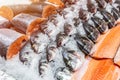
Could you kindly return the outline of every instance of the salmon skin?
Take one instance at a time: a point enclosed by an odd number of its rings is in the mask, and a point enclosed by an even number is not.
[[[21,80],[21,74],[22,76],[22,80],[27,80],[32,79],[49,80],[47,79],[54,80],[120,80],[120,65],[119,56],[120,48],[119,50],[120,44],[120,29],[119,20],[120,16],[119,3],[118,1],[108,0],[32,0],[34,3],[28,6],[31,7],[31,10],[19,11],[13,16],[0,14],[5,18],[12,23],[13,28],[7,29],[0,29],[0,50],[2,51],[1,56],[7,58],[5,59],[18,58],[16,55],[19,51],[19,60],[22,64],[20,65],[26,66],[29,70],[27,71],[33,72],[34,76],[26,76],[30,74],[24,72],[24,73],[16,69],[16,74],[13,73],[16,79]],[[12,72],[9,68],[6,71],[6,66],[8,66],[7,59],[5,62],[6,65],[3,68],[7,73]],[[5,12],[4,8],[14,11],[10,6],[0,9]],[[40,7],[37,9],[33,10],[35,5]],[[37,13],[38,14],[34,14],[34,12]],[[20,32],[15,32],[18,30]],[[11,61],[15,62],[12,59]],[[44,5],[45,3],[45,7],[43,7]],[[9,67],[11,66],[13,65],[9,65]],[[29,41],[28,39],[29,36]]]
[[[0,15],[1,20],[0,18],[0,28],[10,28],[11,26],[11,25],[10,21],[5,18],[1,16]]]
[[[9,29],[0,29],[0,49],[1,51],[0,55],[6,58],[6,59],[10,59],[11,58],[18,53],[22,45],[22,41],[23,42],[27,40],[27,36],[25,36],[25,35]]]
[[[6,28],[10,27],[14,27],[12,28],[18,31],[21,32],[28,34],[32,34],[31,33],[35,31],[33,30],[38,30],[39,28],[39,24],[46,20],[45,17],[46,19],[49,15],[53,14],[57,14],[56,13],[57,8],[55,6],[51,5],[44,4],[40,5],[36,4],[33,4],[29,5],[16,5],[2,6],[0,9],[1,9],[1,13],[0,15],[5,18],[7,19],[5,21],[1,21],[1,25],[0,26],[5,28],[6,26]],[[9,12],[9,14],[4,14],[8,12]],[[10,25],[11,23],[12,25],[12,26]],[[40,18],[41,17],[43,18]]]
[[[1,6],[3,7],[0,7],[0,12],[1,10],[0,14],[1,16],[9,20],[11,20],[13,18],[14,14],[11,9],[11,8],[5,6]]]
[[[50,0],[46,1],[45,0],[41,1],[38,0],[38,1],[31,0],[32,4],[25,4],[11,5],[5,5],[1,7],[0,8],[1,13],[0,14],[1,16],[6,18],[10,20],[15,16],[20,13],[29,13],[27,14],[32,13],[38,13],[39,15],[39,17],[42,13],[42,11],[43,11],[45,6],[49,5],[53,6],[57,8],[61,7],[59,8],[61,8],[65,5],[61,2],[63,1],[58,0],[60,1],[56,2],[54,0]]]
[[[76,71],[75,75],[74,73],[75,76],[73,80],[118,80],[120,77],[119,78],[119,73],[120,69],[115,65],[114,64],[112,60],[112,59],[99,60],[95,60],[90,58],[88,58],[84,63],[80,70]]]
[[[46,19],[42,18],[28,14],[22,13],[20,14],[19,14],[14,17],[11,22],[13,25],[15,27],[27,34],[31,34],[35,29],[39,28],[39,24],[45,20]]]

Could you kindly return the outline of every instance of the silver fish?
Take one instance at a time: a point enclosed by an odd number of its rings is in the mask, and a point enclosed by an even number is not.
[[[94,22],[96,28],[98,29],[100,33],[104,33],[108,30],[108,26],[106,22],[102,19],[101,19],[98,17],[95,16],[90,19]]]
[[[55,80],[71,80],[72,76],[71,73],[68,69],[64,67],[61,67],[57,69],[55,75]]]
[[[75,71],[81,66],[81,62],[79,58],[77,56],[76,52],[73,50],[69,50],[71,51],[67,51],[63,52],[63,59],[66,65],[69,69],[69,70],[74,72]]]
[[[80,50],[84,53],[88,55],[91,51],[93,47],[94,43],[93,45],[93,41],[92,43],[91,40],[88,39],[88,38],[77,34],[75,38],[75,39]]]
[[[115,19],[110,13],[105,10],[102,10],[100,11],[103,16],[103,18],[108,24],[109,28],[110,28],[114,27],[115,23]]]
[[[39,73],[40,75],[44,74],[48,67],[49,66],[47,62],[45,61],[40,61],[39,63],[38,70],[39,68]]]
[[[57,47],[63,46],[68,40],[68,38],[66,34],[64,33],[59,33],[57,36],[56,40],[57,42]]]
[[[88,20],[89,16],[88,11],[81,8],[79,11],[79,18],[84,21]]]
[[[106,7],[106,3],[105,0],[96,0],[96,1],[98,4],[99,8],[105,8]]]
[[[50,61],[54,60],[54,57],[55,59],[57,52],[58,54],[58,50],[56,46],[56,45],[51,43],[51,44],[47,46],[47,51],[46,49],[47,56],[47,60]]]
[[[90,0],[87,0],[87,5],[88,11],[92,13],[96,13],[97,9],[97,8],[94,3]]]
[[[83,27],[86,33],[88,38],[92,40],[94,42],[96,42],[98,38],[100,35],[99,31],[94,27],[88,23],[86,21],[84,24],[83,22]]]

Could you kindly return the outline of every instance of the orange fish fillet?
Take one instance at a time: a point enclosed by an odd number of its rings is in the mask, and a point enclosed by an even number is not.
[[[117,52],[114,58],[114,63],[120,66],[120,47],[119,47]]]
[[[11,20],[13,18],[14,14],[11,8],[5,6],[1,6],[3,7],[0,7],[0,16],[1,16],[9,20]]]
[[[113,58],[115,55],[118,48],[120,44],[120,25],[117,25],[117,26],[108,31],[105,35],[102,35],[100,41],[96,44],[95,45],[92,51],[91,50],[91,54],[93,57],[102,58]]]
[[[74,75],[73,80],[118,80],[120,77],[120,69],[116,66],[114,64],[112,60],[111,59],[97,60],[91,59],[90,59],[86,60],[86,61],[83,65],[80,70],[77,71]]]
[[[43,8],[42,17],[45,18],[49,17],[50,15],[58,13],[56,11],[56,7],[51,5],[48,5]]]
[[[64,3],[60,0],[48,0],[48,2],[58,5],[59,8],[63,8],[64,7]]]
[[[45,21],[45,18],[40,18],[36,16],[35,16],[28,14],[22,13],[17,15],[12,19],[11,23],[12,21],[13,26],[17,28],[27,34],[30,34],[35,30],[39,29],[39,24],[44,21]]]
[[[41,14],[44,6],[44,4],[39,5],[41,4],[20,4],[18,5],[13,5],[5,6],[11,9],[14,14],[14,16],[20,13],[37,13]]]
[[[18,53],[23,44],[22,43],[28,40],[28,37],[25,35],[17,32],[10,29],[0,29],[0,52],[1,50],[0,55],[1,55],[5,57],[7,58],[5,59],[10,59],[11,58]]]

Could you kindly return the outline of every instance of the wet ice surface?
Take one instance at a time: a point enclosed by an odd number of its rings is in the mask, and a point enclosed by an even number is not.
[[[36,62],[32,63],[33,66],[28,67],[28,66],[23,65],[19,60],[18,54],[16,57],[11,60],[8,61],[4,61],[1,57],[0,62],[1,60],[0,65],[0,70],[4,71],[5,72],[11,76],[18,80],[38,80],[39,78],[38,74],[36,73],[34,65],[37,65],[34,63]]]
[[[14,78],[2,71],[0,71],[0,79],[3,80],[16,80]]]
[[[33,53],[31,53],[32,55],[32,61],[31,59],[30,64],[26,64],[26,62],[23,66],[23,63],[20,62],[18,55],[14,58],[8,61],[6,61],[2,58],[0,56],[0,70],[1,70],[8,74],[17,80],[50,80],[48,79],[53,80],[55,80],[54,77],[55,72],[58,67],[62,67],[65,66],[63,61],[62,59],[62,55],[61,57],[60,53],[56,53],[58,54],[55,59],[54,62],[50,62],[49,65],[49,66],[45,72],[40,76],[38,68],[40,57],[41,59],[41,55]],[[2,77],[6,77],[8,76],[4,76]]]

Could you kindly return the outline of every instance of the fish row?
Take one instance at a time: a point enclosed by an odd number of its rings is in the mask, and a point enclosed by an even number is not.
[[[79,6],[78,12],[75,12],[76,8],[76,6],[70,6],[60,12],[59,10],[57,15],[52,15],[48,18],[48,22],[40,25],[41,27],[40,31],[42,31],[37,34],[38,35],[40,36],[36,36],[36,32],[32,39],[31,40],[31,47],[35,53],[39,53],[42,54],[41,58],[44,54],[45,56],[45,57],[41,59],[46,59],[45,62],[41,62],[41,60],[40,59],[39,67],[39,71],[40,75],[44,74],[44,69],[45,71],[48,66],[49,63],[50,65],[53,63],[54,63],[54,67],[52,66],[55,69],[52,71],[55,71],[55,78],[58,78],[55,80],[70,80],[72,73],[73,73],[79,69],[84,62],[84,61],[85,55],[89,55],[96,58],[112,58],[115,56],[101,56],[101,54],[104,54],[104,52],[100,54],[100,56],[96,54],[97,50],[99,54],[100,49],[99,46],[103,46],[104,43],[100,44],[103,41],[102,38],[107,39],[107,36],[110,40],[109,36],[113,36],[115,40],[117,37],[118,39],[119,32],[119,27],[114,27],[117,25],[116,22],[120,16],[119,9],[111,5],[115,4],[119,4],[116,2],[112,3],[106,0],[102,0],[100,1],[96,1],[98,4],[98,8],[96,7],[94,7],[98,9],[93,10],[94,12],[91,11],[90,3],[89,6],[89,10],[88,11],[84,9],[82,9],[78,4],[77,9]],[[56,68],[55,64],[56,65],[58,65],[57,61],[62,60],[63,63],[58,64],[63,66],[61,67]],[[112,7],[110,12],[106,10],[107,9],[105,5],[110,5],[108,6]],[[111,47],[115,46],[119,46],[120,39],[119,38],[116,44]],[[98,47],[99,49],[96,49],[93,54],[94,47]],[[62,55],[62,57],[61,59],[56,56],[58,55]],[[115,34],[116,32],[116,36],[112,35],[110,35],[114,33]],[[69,3],[69,1],[64,1],[67,3]],[[106,43],[105,47],[108,46],[109,44],[108,45]],[[47,37],[48,41],[45,41]],[[101,48],[101,52],[103,49],[105,48]],[[67,11],[67,9],[70,10],[72,11]],[[107,53],[107,51],[109,50],[105,49]],[[62,51],[59,50],[62,48]],[[75,4],[74,2],[71,4]],[[84,55],[83,53],[85,53],[86,54]],[[42,38],[42,39],[39,38],[43,37]],[[110,49],[109,53],[111,51]],[[20,55],[22,53],[21,51]],[[110,41],[107,42],[109,43]],[[20,59],[21,61],[21,56]],[[92,16],[91,14],[92,12]],[[43,36],[44,34],[44,38]]]

